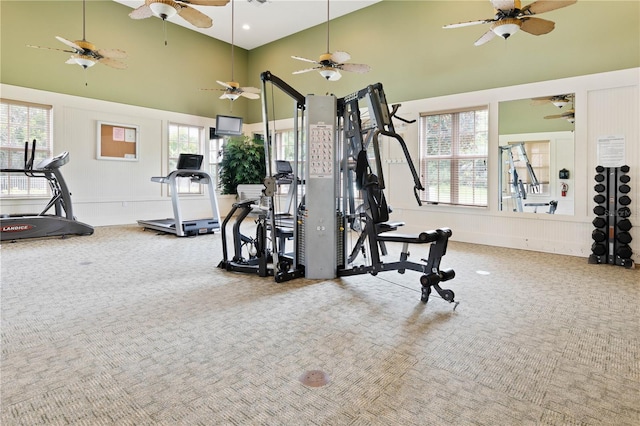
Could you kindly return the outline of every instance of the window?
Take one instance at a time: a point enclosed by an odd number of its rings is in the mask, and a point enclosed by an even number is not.
[[[169,170],[176,170],[179,156],[180,153],[196,154],[200,154],[204,155],[204,145],[202,141],[203,128],[195,126],[183,125],[179,124],[169,123],[169,147],[168,162]],[[202,189],[200,184],[192,182],[187,178],[180,178],[177,184],[179,194],[199,194],[203,193]]]
[[[41,160],[52,156],[51,125],[51,106],[1,99],[0,104],[0,168],[24,169],[25,159],[25,142],[29,142],[29,155],[31,155],[31,142],[36,139],[36,150],[33,164],[37,165]],[[0,173],[0,197],[38,197],[49,196],[49,187],[46,179],[38,178],[30,178],[21,173]]]
[[[294,130],[288,130],[286,131],[282,131],[276,132],[275,137],[275,159],[280,160],[285,160],[293,162],[295,159],[295,145]]]
[[[220,164],[222,160],[223,150],[225,141],[224,137],[217,137],[217,136],[209,140],[209,147],[208,156],[207,171],[211,176],[214,181],[214,188],[218,188],[218,175]]]
[[[425,189],[424,194],[426,202],[457,205],[478,206],[487,206],[487,167],[488,145],[488,110],[485,106],[472,109],[421,115],[420,120],[420,162],[421,180]]]
[[[273,167],[273,172],[276,173],[275,160],[282,160],[289,161],[293,169],[295,166],[295,146],[296,142],[295,137],[295,131],[291,128],[290,130],[275,131],[275,142],[272,155]],[[302,179],[306,162],[304,160],[304,143],[302,143],[301,132],[299,130],[298,163],[298,170],[293,170],[294,174],[297,174],[299,179]],[[277,192],[280,194],[287,194],[290,189],[289,185],[278,185]]]

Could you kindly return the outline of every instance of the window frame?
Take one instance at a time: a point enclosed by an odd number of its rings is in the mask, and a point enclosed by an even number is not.
[[[25,138],[28,145],[29,155],[31,157],[32,141],[36,139],[36,150],[34,156],[33,164],[37,165],[40,161],[53,155],[53,106],[49,105],[4,98],[0,98],[0,161],[2,168],[17,169],[24,169],[25,143],[21,140],[18,145],[16,138]],[[38,177],[30,177],[16,173],[0,173],[0,199],[33,199],[50,198],[51,190],[46,180]],[[13,124],[11,110],[11,108],[27,108],[27,121],[26,126],[19,123]],[[36,111],[44,112],[44,123],[40,126],[32,125],[30,119]],[[11,192],[13,186],[25,188],[25,193]],[[16,164],[14,158],[22,160],[20,165]]]
[[[440,204],[450,206],[489,208],[488,170],[489,152],[489,110],[489,105],[477,105],[479,106],[419,113],[419,155],[420,179],[425,190],[421,191],[423,200],[427,203],[433,205]],[[446,153],[432,154],[427,153],[429,141],[428,132],[428,117],[437,117],[451,116],[450,127],[447,133],[439,133],[439,138],[448,133],[450,140],[450,152]],[[462,141],[460,129],[460,115],[470,112],[475,112],[473,121],[474,127],[472,134],[474,143],[480,142],[485,152],[462,153]],[[469,181],[469,177],[460,172],[461,162],[467,162],[471,161],[471,185],[464,185],[471,187],[471,199],[462,199],[462,181]],[[435,182],[436,191],[435,196],[429,192],[431,188],[429,174],[429,162],[437,162],[438,175],[441,171],[448,172],[448,178],[438,176]],[[450,183],[448,192],[440,192],[440,188],[448,179]],[[440,168],[443,162],[448,162],[448,167]],[[467,136],[470,132],[464,132]],[[484,115],[479,117],[479,113]],[[482,125],[479,129],[478,124]]]

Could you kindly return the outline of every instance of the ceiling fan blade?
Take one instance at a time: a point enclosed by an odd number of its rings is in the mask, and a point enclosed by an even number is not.
[[[297,56],[291,56],[291,58],[307,62],[319,64],[317,63],[320,63],[314,60],[309,59]]]
[[[521,15],[529,15],[538,14],[550,11],[569,6],[575,3],[578,0],[538,0],[526,6],[521,9]]]
[[[181,17],[194,26],[198,28],[209,28],[213,26],[213,20],[198,10],[191,7],[182,4],[177,13]]]
[[[42,49],[52,50],[64,52],[69,53],[76,53],[76,51],[73,51],[55,48],[46,47],[42,46],[30,45],[25,45],[28,47]]]
[[[348,63],[344,64],[340,64],[340,65],[335,68],[337,68],[344,71],[360,73],[365,73],[370,71],[371,69],[372,68],[368,65],[364,64],[355,64]]]
[[[342,76],[338,70],[339,69],[335,69],[335,73],[329,78],[327,79],[330,81],[335,81],[340,80]]]
[[[463,22],[451,24],[449,24],[442,27],[446,29],[453,28],[457,28],[476,25],[488,23],[496,21],[493,19],[484,19],[486,20],[482,20]]]
[[[105,58],[112,59],[110,58],[119,59],[125,58],[127,57],[127,53],[119,49],[98,49],[97,48],[96,53]]]
[[[525,17],[521,18],[522,24],[520,28],[521,30],[534,35],[541,35],[546,34],[552,31],[555,27],[555,22],[551,21],[533,17]]]
[[[212,6],[224,6],[229,3],[229,0],[175,0],[181,3],[186,3],[191,5]]]
[[[475,46],[479,46],[486,43],[490,41],[497,36],[496,35],[491,29],[486,32],[477,40],[474,43]]]
[[[513,0],[490,0],[495,10],[508,11],[515,9],[515,1]]]
[[[105,58],[98,59],[98,62],[107,66],[118,69],[126,69],[127,65],[123,62],[114,59],[103,57]]]
[[[322,67],[318,67],[314,68],[310,68],[302,70],[295,71],[291,74],[299,74],[308,72],[317,70],[321,68]]]
[[[251,99],[259,99],[260,97],[260,95],[255,93],[243,91],[240,95],[246,98]]]
[[[59,41],[72,48],[80,52],[84,51],[84,49],[80,46],[74,42],[71,41],[59,36],[55,36],[55,38]]]
[[[143,4],[143,5],[135,9],[131,12],[129,13],[129,17],[133,19],[142,19],[149,18],[153,16],[154,16],[153,13],[151,9],[147,4]]]
[[[570,118],[575,116],[575,112],[572,108],[571,110],[569,110],[560,114],[545,116],[544,119],[551,119],[566,118]]]
[[[228,89],[233,89],[233,87],[224,82],[217,80],[216,82],[221,85]]]
[[[335,63],[342,63],[347,61],[351,59],[351,57],[349,53],[341,51],[336,51],[331,54],[331,60]]]
[[[261,90],[257,88],[253,87],[241,87],[238,89],[244,92],[255,94],[260,94],[261,92]]]
[[[548,98],[532,98],[531,100],[531,104],[534,105],[541,105],[552,102],[550,97],[546,97]]]

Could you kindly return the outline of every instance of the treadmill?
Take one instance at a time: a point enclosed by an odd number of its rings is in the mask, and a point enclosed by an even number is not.
[[[138,224],[144,228],[174,234],[179,237],[190,236],[195,236],[203,234],[211,234],[220,229],[219,212],[214,186],[214,181],[210,174],[200,169],[203,161],[203,154],[179,154],[177,169],[165,177],[152,177],[150,181],[169,185],[171,194],[174,217],[165,219],[147,220],[138,220]],[[179,178],[188,178],[193,182],[202,184],[207,186],[212,213],[212,218],[189,220],[184,220],[181,211],[177,182]]]

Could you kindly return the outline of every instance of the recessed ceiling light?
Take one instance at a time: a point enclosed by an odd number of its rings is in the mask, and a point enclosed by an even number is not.
[[[242,27],[242,29],[247,30],[249,30],[251,28],[249,24],[243,24]]]

